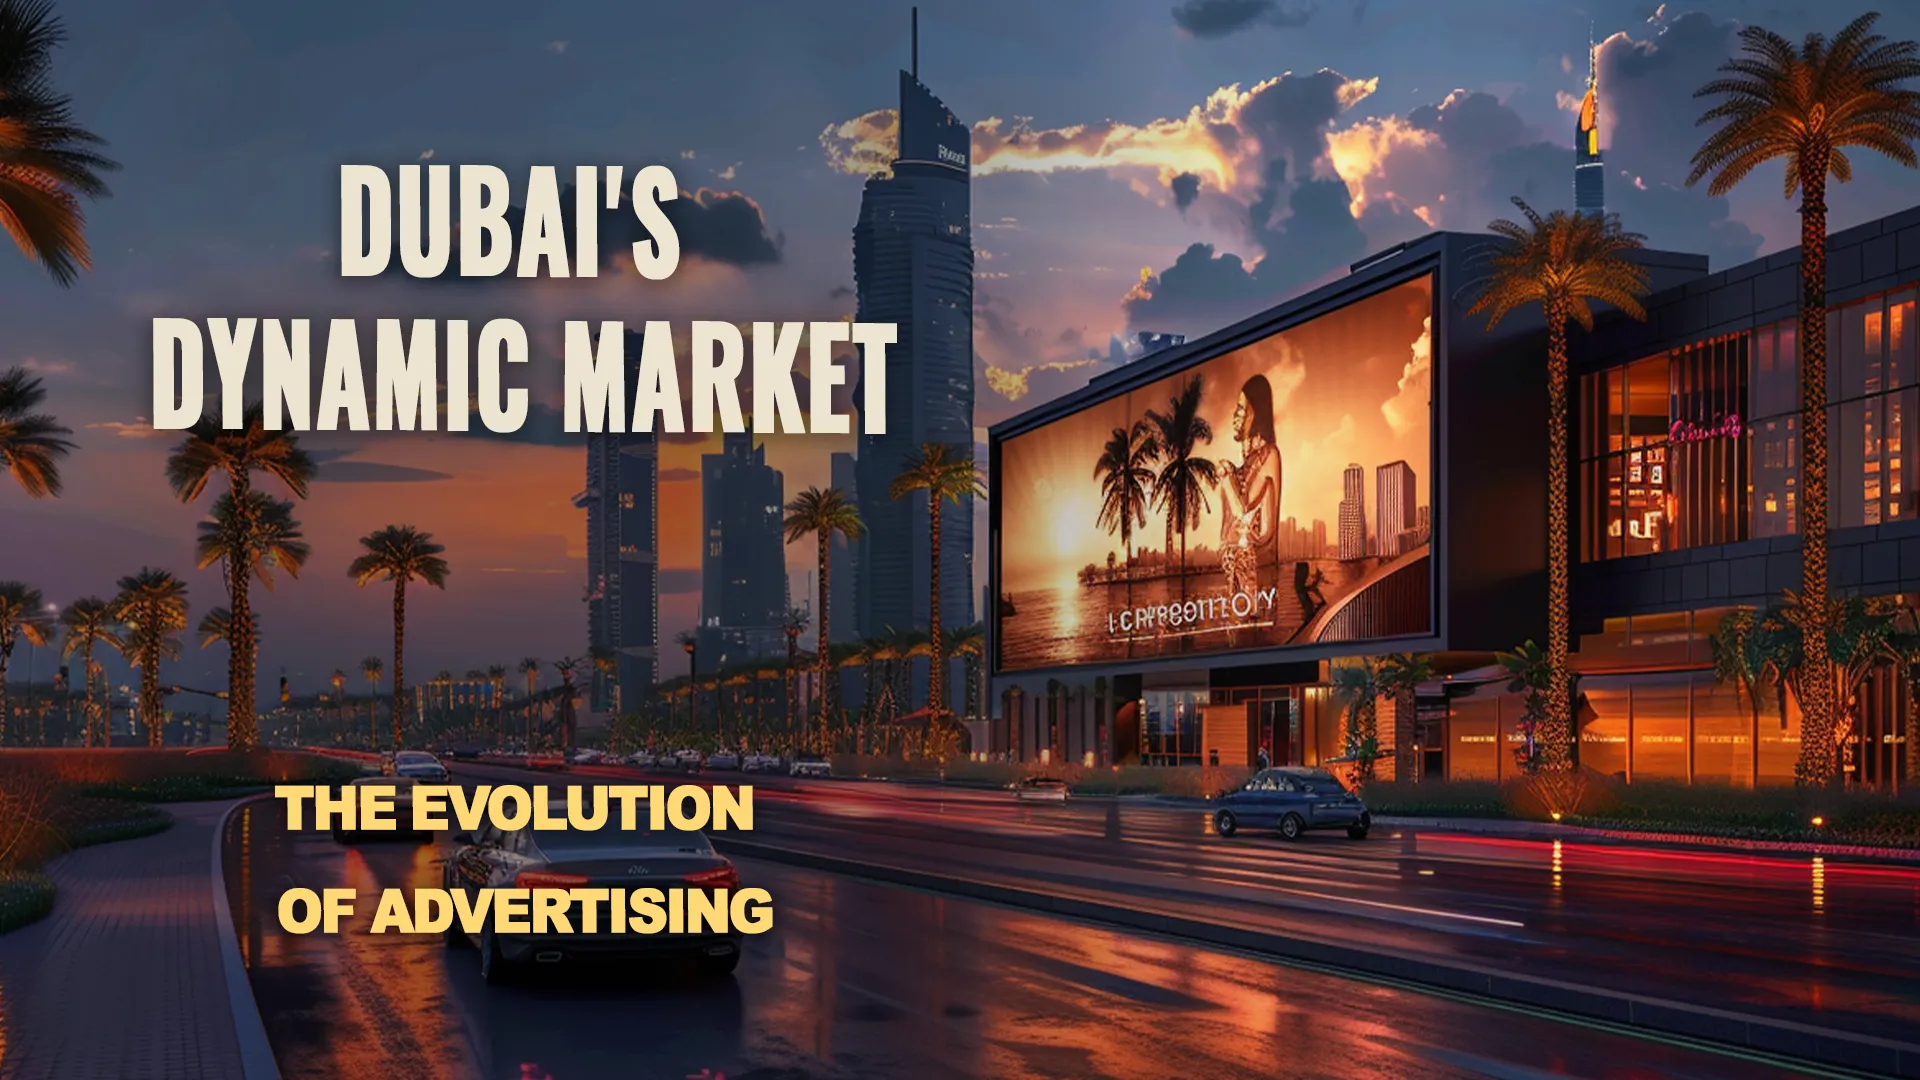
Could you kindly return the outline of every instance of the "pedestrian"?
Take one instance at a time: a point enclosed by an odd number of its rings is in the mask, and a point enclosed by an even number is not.
[[[1270,757],[1267,747],[1263,746],[1259,748],[1256,759],[1258,768],[1264,770],[1270,766]]]

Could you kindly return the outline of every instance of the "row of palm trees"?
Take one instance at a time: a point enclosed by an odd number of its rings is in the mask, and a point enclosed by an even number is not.
[[[1182,382],[1163,408],[1149,410],[1144,418],[1131,425],[1113,428],[1095,465],[1095,479],[1100,483],[1102,499],[1097,524],[1109,533],[1119,534],[1128,577],[1133,576],[1133,530],[1146,524],[1149,509],[1164,514],[1167,554],[1172,555],[1178,535],[1178,575],[1184,579],[1187,558],[1186,539],[1189,530],[1198,527],[1202,513],[1211,508],[1206,491],[1218,484],[1222,465],[1199,454],[1200,448],[1214,439],[1210,423],[1199,413],[1204,390],[1197,374]]]

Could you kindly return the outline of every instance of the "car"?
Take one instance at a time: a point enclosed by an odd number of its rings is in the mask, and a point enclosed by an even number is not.
[[[714,770],[736,771],[740,769],[742,761],[740,755],[729,752],[721,752],[713,755],[707,760],[707,767]]]
[[[485,752],[479,748],[469,745],[449,747],[446,752],[446,756],[456,761],[472,761],[480,759]]]
[[[737,890],[741,879],[732,862],[715,851],[703,831],[670,829],[650,831],[642,820],[634,830],[611,827],[595,831],[522,829],[506,833],[487,822],[477,834],[456,833],[453,852],[443,865],[443,887],[472,893],[477,889],[502,887],[615,888],[659,887],[671,883],[686,887]],[[507,981],[527,965],[596,960],[621,960],[682,956],[692,958],[703,975],[725,978],[734,971],[742,954],[738,932],[686,934],[587,933],[496,933],[490,925],[472,936],[456,923],[444,935],[448,947],[478,946],[482,981],[496,984]],[[554,804],[551,813],[565,815],[565,804]],[[610,924],[603,902],[601,928]]]
[[[399,751],[393,757],[393,775],[407,777],[420,781],[445,782],[450,779],[450,772],[433,754],[422,751]]]
[[[1064,780],[1046,777],[1028,777],[1009,786],[1018,800],[1025,801],[1045,801],[1066,802],[1069,795],[1069,788]]]
[[[742,763],[742,771],[754,773],[775,773],[781,771],[783,762],[777,755],[765,754],[754,754],[745,758]]]
[[[643,768],[650,767],[654,762],[654,757],[651,752],[644,750],[637,750],[627,756],[625,763],[631,766]]]
[[[796,756],[789,768],[789,775],[795,777],[832,777],[831,763],[824,757],[818,754],[804,753]]]
[[[1297,840],[1309,830],[1344,829],[1351,839],[1365,839],[1371,827],[1371,815],[1361,798],[1346,789],[1333,774],[1324,770],[1298,767],[1280,767],[1261,770],[1240,789],[1221,798],[1212,820],[1216,834],[1229,838],[1242,829],[1274,829],[1287,840]]]
[[[557,751],[551,752],[537,752],[526,755],[524,761],[525,767],[531,770],[548,771],[564,771],[569,768],[569,764],[564,755]]]
[[[409,839],[417,843],[429,838],[432,834],[415,831],[412,827],[412,788],[418,782],[414,777],[395,775],[363,776],[350,782],[349,787],[368,785],[392,786],[395,790],[390,817],[397,827],[393,830],[346,829],[340,826],[337,817],[330,833],[337,844],[350,844],[369,839]]]

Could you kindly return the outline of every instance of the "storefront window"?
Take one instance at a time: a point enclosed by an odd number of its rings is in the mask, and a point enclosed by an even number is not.
[[[1635,782],[1658,781],[1686,782],[1689,778],[1688,757],[1690,721],[1689,676],[1684,675],[1641,678],[1632,688],[1632,745],[1631,777]]]
[[[1499,698],[1491,693],[1453,699],[1449,720],[1451,739],[1449,770],[1452,780],[1497,780],[1501,776],[1499,717]]]
[[[1749,494],[1751,533],[1754,537],[1790,535],[1797,531],[1797,499],[1800,389],[1798,379],[1797,321],[1787,320],[1758,329],[1753,333],[1752,419],[1749,443],[1751,482]]]
[[[1141,732],[1143,765],[1187,765],[1201,763],[1201,708],[1207,696],[1205,691],[1148,691],[1143,695],[1144,717]]]
[[[1875,525],[1914,518],[1916,511],[1908,439],[1920,402],[1916,396],[1913,335],[1914,291],[1905,290],[1852,303],[1829,312],[1829,342],[1838,350],[1830,359],[1829,376],[1831,463],[1830,514],[1836,527]]]
[[[1694,738],[1692,772],[1695,783],[1715,783],[1745,786],[1751,779],[1753,715],[1751,704],[1744,690],[1735,682],[1720,683],[1708,672],[1693,675],[1692,698]]]
[[[1580,545],[1583,560],[1611,558],[1725,542],[1745,535],[1745,460],[1740,451],[1748,365],[1744,334],[1704,342],[1587,377],[1583,383],[1579,477],[1583,493]]]
[[[1580,688],[1584,703],[1580,711],[1579,749],[1580,765],[1601,774],[1624,779],[1627,774],[1627,741],[1630,724],[1630,692],[1628,683],[1618,678],[1596,678],[1582,681]]]

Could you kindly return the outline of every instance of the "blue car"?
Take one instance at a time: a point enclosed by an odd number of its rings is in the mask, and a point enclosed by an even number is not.
[[[1308,830],[1345,829],[1351,839],[1365,839],[1371,827],[1371,816],[1361,799],[1346,789],[1332,774],[1323,770],[1295,767],[1280,767],[1261,770],[1239,790],[1221,797],[1213,819],[1216,834],[1230,838],[1242,829],[1272,829],[1288,840],[1298,839]]]

